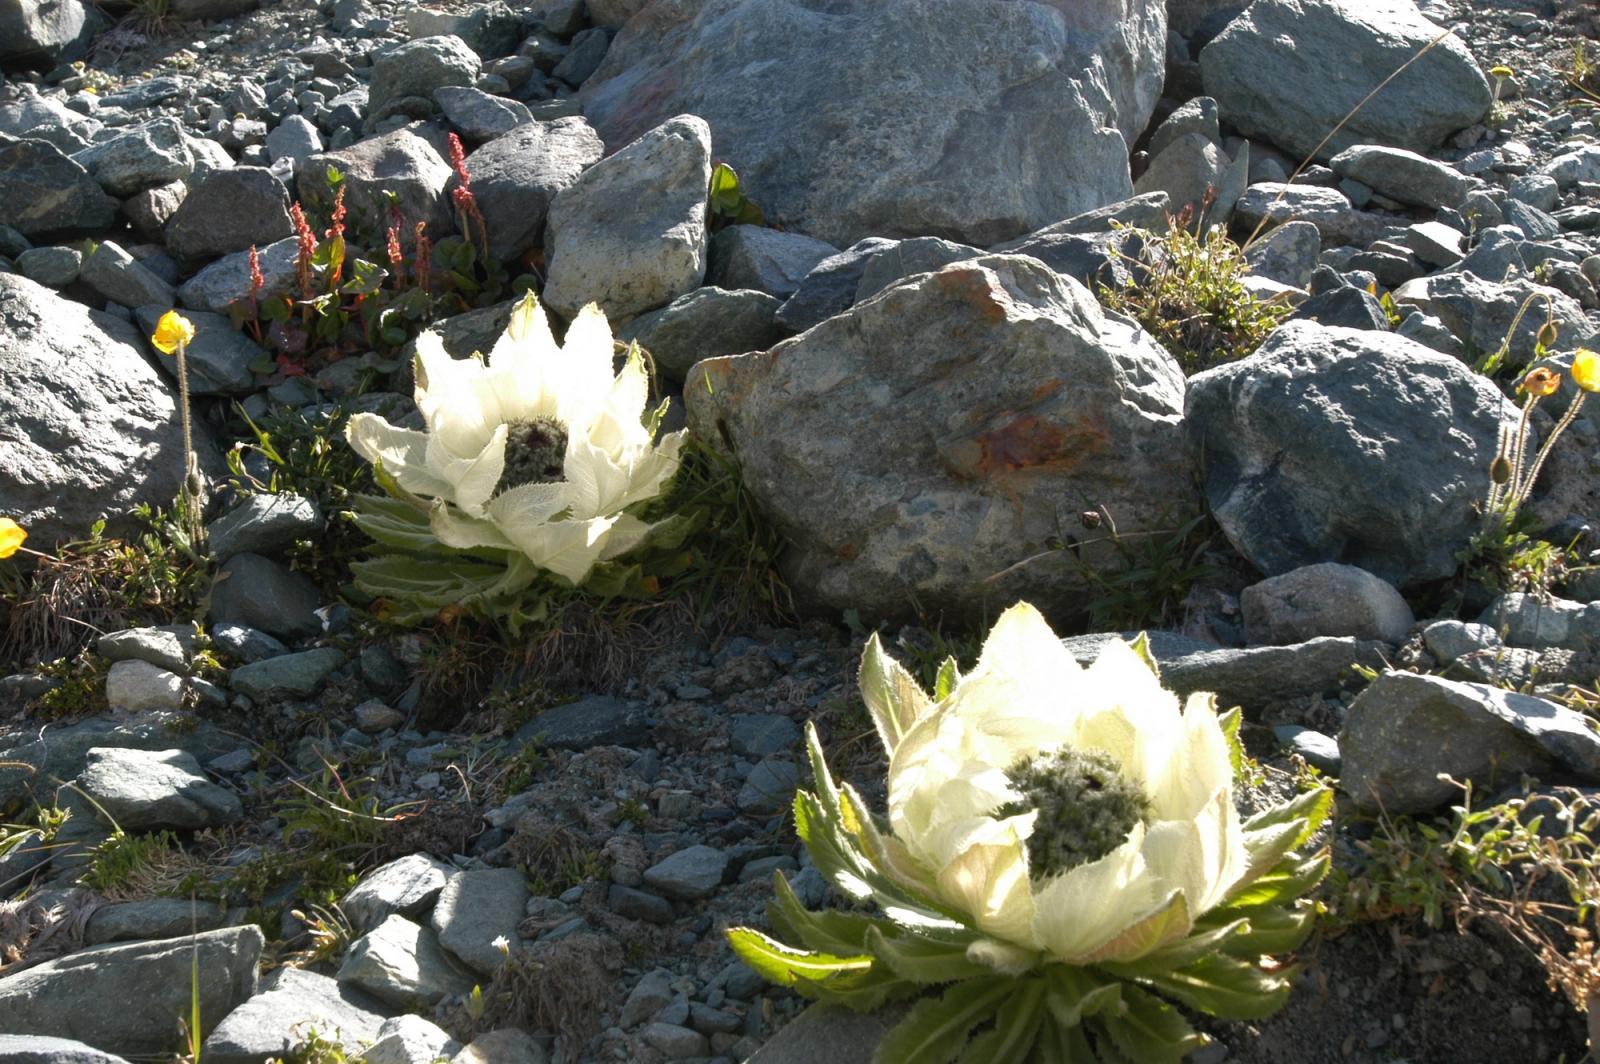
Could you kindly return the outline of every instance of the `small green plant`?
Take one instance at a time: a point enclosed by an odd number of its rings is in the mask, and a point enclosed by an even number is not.
[[[1248,271],[1241,247],[1230,240],[1220,225],[1204,230],[1187,207],[1181,215],[1170,218],[1166,234],[1150,238],[1140,259],[1132,260],[1131,276],[1124,285],[1099,287],[1100,300],[1109,308],[1134,318],[1177,359],[1187,376],[1250,355],[1293,309],[1284,301],[1260,299],[1243,284]]]
[[[1574,42],[1570,64],[1564,73],[1565,80],[1568,86],[1580,95],[1571,101],[1574,105],[1591,108],[1600,106],[1600,73],[1591,61],[1587,51],[1587,42],[1581,35]]]
[[[105,682],[109,669],[109,661],[85,649],[71,659],[63,658],[41,664],[36,670],[39,674],[57,680],[56,684],[39,696],[36,709],[46,719],[78,717],[107,709],[105,694]]]
[[[643,826],[649,819],[650,813],[647,805],[635,799],[630,798],[623,801],[614,815],[614,823],[619,824],[626,822],[638,827]]]
[[[337,905],[313,905],[304,910],[292,910],[290,915],[306,926],[306,934],[310,941],[310,946],[285,958],[286,963],[302,968],[309,967],[340,957],[357,936],[349,920]]]
[[[303,1038],[281,1057],[270,1058],[267,1064],[352,1064],[362,1058],[359,1053],[352,1055],[341,1042],[334,1038],[326,1038],[319,1033],[315,1026],[306,1029]]]
[[[146,834],[130,834],[115,826],[112,833],[92,850],[88,866],[78,879],[79,884],[112,899],[133,899],[169,895],[178,890],[187,876],[195,870],[195,864],[184,853],[176,835],[168,830]]]
[[[709,226],[712,232],[731,225],[765,225],[764,211],[747,197],[736,171],[725,163],[717,162],[713,167],[709,184]]]

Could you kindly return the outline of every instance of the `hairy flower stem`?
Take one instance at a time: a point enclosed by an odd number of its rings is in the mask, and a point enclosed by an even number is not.
[[[184,473],[180,495],[183,506],[183,518],[190,540],[191,550],[198,552],[203,548],[204,530],[200,520],[200,499],[202,487],[198,460],[193,448],[190,414],[190,398],[186,362],[186,343],[179,342],[175,351],[179,392],[179,408],[182,432]]]

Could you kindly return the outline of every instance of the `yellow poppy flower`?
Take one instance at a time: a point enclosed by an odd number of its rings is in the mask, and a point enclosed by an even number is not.
[[[164,353],[171,355],[181,346],[191,343],[195,336],[195,328],[189,320],[173,310],[162,315],[151,338],[152,345]]]
[[[0,559],[8,558],[15,554],[27,537],[27,532],[14,520],[10,518],[0,518]]]
[[[1590,349],[1580,347],[1575,353],[1571,368],[1571,375],[1575,383],[1586,392],[1600,392],[1600,355]]]

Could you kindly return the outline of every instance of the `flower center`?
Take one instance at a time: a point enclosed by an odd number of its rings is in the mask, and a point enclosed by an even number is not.
[[[495,489],[495,495],[517,486],[533,483],[555,483],[563,480],[564,462],[568,439],[567,427],[555,419],[540,416],[526,420],[509,423],[503,473]]]
[[[1001,817],[1038,811],[1033,832],[1027,842],[1031,879],[1044,880],[1107,855],[1123,843],[1132,829],[1148,817],[1151,802],[1138,786],[1123,774],[1120,761],[1106,754],[1064,749],[1019,761],[1008,770],[1007,777],[1025,797],[996,811]]]

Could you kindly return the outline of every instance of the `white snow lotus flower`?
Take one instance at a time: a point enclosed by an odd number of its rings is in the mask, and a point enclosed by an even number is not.
[[[976,1037],[963,1060],[1175,1061],[1202,1042],[1170,1001],[1229,1018],[1255,1018],[1273,1011],[1288,994],[1288,977],[1264,955],[1295,948],[1309,930],[1314,908],[1296,900],[1326,873],[1326,853],[1304,859],[1293,853],[1327,814],[1332,795],[1322,788],[1242,822],[1233,802],[1237,714],[1219,720],[1210,694],[1180,700],[1164,688],[1141,647],[1113,640],[1087,670],[1079,665],[1035,609],[1021,603],[1005,613],[991,631],[975,669],[963,678],[948,661],[931,696],[871,638],[861,665],[861,691],[888,757],[887,818],[875,818],[852,788],[830,777],[813,728],[807,730],[818,791],[796,796],[796,823],[819,869],[846,895],[876,904],[884,916],[805,911],[785,884],[778,884],[772,923],[809,948],[799,951],[750,928],[729,932],[735,951],[765,976],[815,997],[867,1009],[934,984],[955,984],[912,1010],[878,1050],[877,1062],[954,1060],[968,1038]]]
[[[661,494],[676,470],[685,432],[671,433],[655,444],[653,427],[644,422],[648,377],[636,347],[621,372],[613,375],[613,338],[605,317],[593,303],[580,311],[559,347],[531,292],[514,310],[508,328],[485,359],[451,357],[433,331],[418,336],[416,402],[427,431],[398,428],[377,415],[359,412],[348,421],[347,439],[360,456],[380,465],[404,491],[430,500],[430,526],[439,543],[458,550],[487,549],[520,552],[536,566],[580,585],[596,565],[625,553],[643,540],[651,527],[626,510]]]

